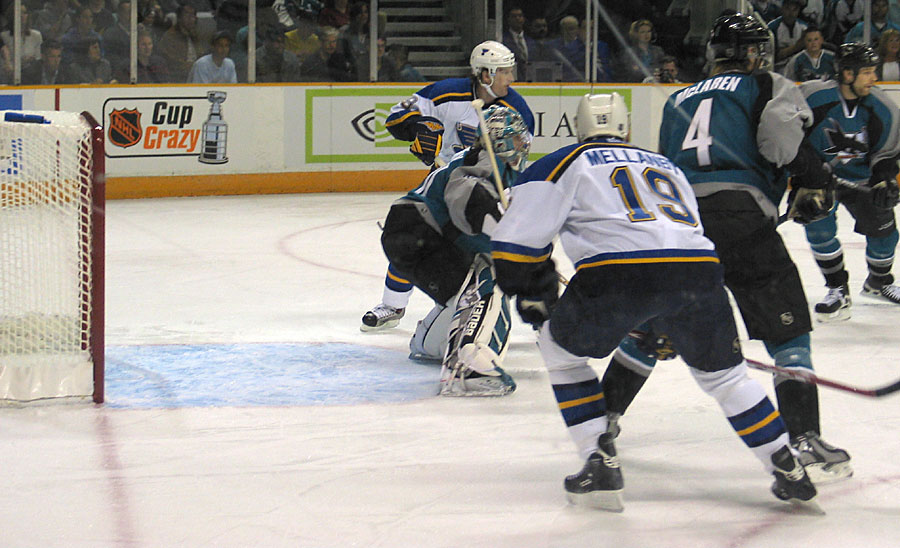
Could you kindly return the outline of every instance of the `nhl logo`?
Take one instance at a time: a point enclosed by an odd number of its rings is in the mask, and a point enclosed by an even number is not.
[[[794,323],[794,318],[792,313],[790,312],[785,312],[780,315],[781,323],[786,326]]]
[[[123,148],[127,148],[140,142],[142,135],[142,130],[140,122],[141,114],[137,109],[115,109],[109,113],[109,121],[108,140],[113,144]]]

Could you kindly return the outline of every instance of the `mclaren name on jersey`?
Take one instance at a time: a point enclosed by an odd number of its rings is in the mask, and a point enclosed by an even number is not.
[[[718,90],[734,92],[742,80],[740,76],[730,76],[727,75],[711,78],[685,89],[677,93],[675,101],[675,106],[679,105],[685,100],[694,95],[714,90]]]
[[[642,163],[668,170],[678,170],[675,166],[669,159],[662,155],[628,147],[615,147],[613,148],[601,148],[585,151],[584,156],[592,166],[605,164],[626,162],[631,163]]]

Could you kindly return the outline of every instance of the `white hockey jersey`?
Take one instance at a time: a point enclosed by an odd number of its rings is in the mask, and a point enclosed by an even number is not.
[[[512,188],[510,206],[493,233],[492,254],[496,259],[519,263],[537,263],[550,257],[553,237],[558,233],[563,249],[578,270],[607,265],[700,262],[718,262],[713,243],[704,236],[696,199],[682,171],[664,156],[635,147],[616,139],[600,139],[565,147],[538,160],[523,173]]]
[[[444,123],[443,144],[438,157],[444,164],[448,163],[454,154],[473,144],[477,135],[478,121],[478,114],[471,103],[475,98],[471,78],[450,78],[433,83],[417,92],[410,98],[392,107],[384,125],[395,138],[406,141],[412,141],[416,136],[408,128],[421,116],[433,117]],[[535,127],[534,117],[522,96],[510,88],[507,95],[498,99],[496,103],[509,107],[521,114],[532,135]]]

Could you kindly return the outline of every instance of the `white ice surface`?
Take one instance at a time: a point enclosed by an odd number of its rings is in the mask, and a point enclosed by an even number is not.
[[[660,365],[626,416],[618,443],[626,484],[624,514],[612,514],[569,507],[562,491],[562,478],[582,467],[555,406],[530,329],[515,323],[507,365],[520,384],[513,396],[497,399],[420,399],[409,403],[129,409],[87,405],[52,405],[0,409],[0,547],[302,546],[683,547],[892,547],[900,545],[900,400],[900,395],[877,400],[820,389],[824,438],[851,451],[856,474],[850,480],[819,489],[825,517],[798,514],[769,494],[770,477],[734,434],[718,407],[697,388],[680,359]],[[404,351],[416,322],[430,307],[426,296],[416,293],[401,326],[384,334],[362,334],[358,329],[360,316],[380,299],[385,264],[377,227],[395,194],[331,194],[116,201],[107,205],[107,345],[284,342],[340,342]],[[842,229],[854,298],[853,318],[847,322],[815,327],[812,354],[819,375],[865,386],[879,385],[900,376],[900,306],[867,304],[857,295],[865,273],[862,238],[850,232],[850,216],[842,212]],[[821,298],[825,289],[798,226],[786,225],[782,231],[801,269],[810,300]],[[759,343],[745,342],[747,356],[769,361]],[[752,372],[772,392],[768,375]]]

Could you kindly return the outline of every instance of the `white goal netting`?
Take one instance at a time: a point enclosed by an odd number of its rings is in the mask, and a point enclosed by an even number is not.
[[[34,116],[42,116],[49,124],[4,120],[6,112],[0,111],[0,400],[27,401],[49,398],[91,396],[94,390],[93,362],[91,353],[92,291],[97,281],[92,278],[92,175],[93,169],[91,125],[79,114],[64,112],[27,112]]]

